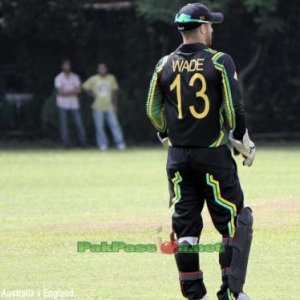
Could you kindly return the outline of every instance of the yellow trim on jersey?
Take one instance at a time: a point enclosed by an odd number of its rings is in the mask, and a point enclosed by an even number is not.
[[[172,180],[173,186],[174,196],[171,201],[171,205],[169,210],[171,214],[172,213],[174,212],[176,203],[181,200],[181,192],[180,183],[182,182],[182,178],[179,172],[177,172],[176,171],[175,176]]]
[[[166,130],[166,121],[165,116],[163,112],[163,103],[162,95],[160,94],[155,97],[155,93],[157,92],[158,84],[158,76],[159,74],[162,70],[167,61],[168,57],[169,56],[167,56],[162,59],[161,63],[157,66],[152,77],[149,90],[146,108],[147,108],[147,114],[152,123],[157,130],[163,132]]]
[[[166,127],[166,123],[165,118],[161,109],[159,116],[156,116],[153,114],[153,110],[154,96],[157,85],[158,77],[156,70],[155,72],[152,79],[149,92],[148,101],[149,105],[148,106],[147,113],[151,121],[157,130],[162,131],[164,131]]]
[[[218,52],[214,54],[211,59],[214,61],[217,61],[219,57],[220,58],[224,53],[222,52]]]
[[[235,122],[235,112],[233,104],[231,90],[227,73],[225,67],[225,66],[220,63],[216,61],[225,53],[219,52],[212,57],[212,59],[213,63],[216,69],[221,72],[222,78],[222,82],[224,91],[224,95],[226,107],[226,113],[230,129],[234,130],[236,125]]]
[[[213,189],[214,196],[215,200],[217,203],[230,211],[231,218],[228,224],[228,229],[230,237],[233,237],[235,232],[235,228],[234,219],[237,214],[237,209],[235,204],[229,201],[222,197],[220,187],[219,181],[215,180],[212,175],[211,175],[207,173],[206,176],[206,180],[208,185],[210,185]]]

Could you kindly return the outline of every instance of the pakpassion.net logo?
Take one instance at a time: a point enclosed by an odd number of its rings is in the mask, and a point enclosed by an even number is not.
[[[214,252],[224,252],[224,246],[222,243],[210,244],[200,244],[192,246],[186,245],[178,245],[178,241],[172,241],[162,242],[161,238],[159,238],[156,244],[129,244],[122,241],[113,241],[111,242],[103,241],[98,244],[94,244],[90,242],[86,241],[77,241],[77,253],[84,253],[88,252],[95,253],[121,253],[119,252],[128,253],[160,253],[164,254],[187,253]]]

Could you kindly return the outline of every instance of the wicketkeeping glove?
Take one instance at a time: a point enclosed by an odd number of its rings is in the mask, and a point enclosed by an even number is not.
[[[159,140],[162,144],[164,148],[167,148],[169,145],[169,140],[167,132],[161,133],[163,132],[157,132],[157,136]]]
[[[255,156],[256,150],[255,145],[250,139],[248,132],[248,130],[246,130],[246,132],[243,137],[243,140],[236,140],[233,135],[233,131],[230,131],[229,135],[229,139],[231,143],[235,150],[241,154],[245,159],[243,163],[244,166],[246,166],[250,167],[253,163]]]

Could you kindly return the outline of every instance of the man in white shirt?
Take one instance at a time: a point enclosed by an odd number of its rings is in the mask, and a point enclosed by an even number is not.
[[[63,144],[65,148],[71,147],[70,146],[68,130],[68,114],[71,114],[77,133],[78,137],[81,147],[86,147],[86,135],[82,120],[80,113],[80,106],[79,102],[78,95],[81,91],[81,85],[80,78],[76,74],[71,72],[71,68],[72,68],[70,60],[65,59],[62,63],[62,72],[56,76],[55,81],[55,86],[57,93],[56,104],[58,108],[59,112],[60,126],[60,133]]]

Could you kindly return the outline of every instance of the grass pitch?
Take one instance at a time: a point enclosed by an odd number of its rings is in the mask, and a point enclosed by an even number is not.
[[[173,256],[154,253],[77,253],[77,241],[89,241],[93,243],[104,241],[123,241],[129,243],[155,243],[158,236],[167,241],[170,228],[168,208],[168,189],[165,171],[166,151],[159,149],[134,149],[124,152],[110,151],[103,154],[96,150],[78,151],[30,150],[0,151],[0,212],[1,218],[0,261],[1,265],[0,280],[0,298],[3,290],[47,289],[52,290],[73,290],[76,299],[134,299],[169,300],[182,299],[179,289],[177,272]],[[239,159],[239,171],[247,205],[253,208],[255,221],[253,246],[245,289],[254,300],[299,299],[300,220],[300,147],[258,147],[257,157],[253,168],[242,167]],[[210,299],[214,299],[220,283],[217,253],[204,253],[200,258]],[[219,236],[213,227],[205,207],[204,212],[204,229],[201,242],[205,244],[219,242]]]

